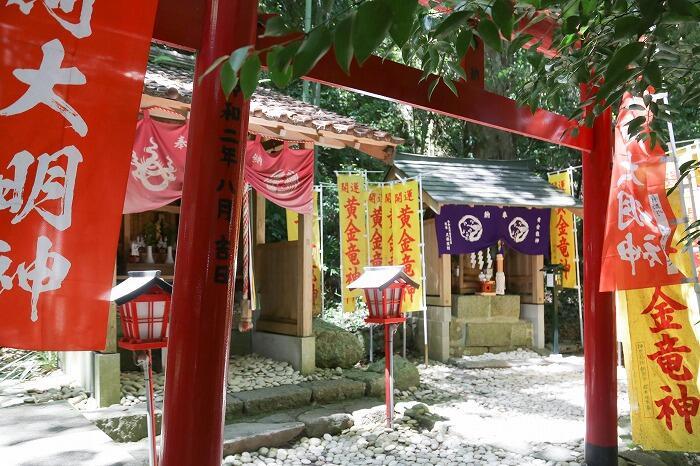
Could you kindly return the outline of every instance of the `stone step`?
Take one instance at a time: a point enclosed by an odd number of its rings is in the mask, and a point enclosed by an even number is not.
[[[379,374],[370,374],[359,380],[348,378],[312,381],[297,385],[285,385],[227,394],[226,401],[225,422],[229,424],[243,418],[263,415],[267,413],[287,410],[308,408],[312,403],[325,404],[357,399],[366,395],[377,396],[383,392],[383,378],[380,386]],[[83,412],[84,416],[117,442],[136,442],[146,437],[147,431],[145,402],[127,407],[117,405]],[[160,431],[161,409],[157,404],[157,430]],[[339,420],[335,419],[328,422],[338,424]]]
[[[103,431],[116,442],[135,442],[147,437],[147,410],[145,402],[127,407],[119,405],[82,412],[83,416]],[[160,432],[161,414],[161,407],[158,403],[156,406],[156,421],[157,431]]]
[[[298,437],[303,433],[305,426],[304,422],[289,422],[285,423],[239,423],[226,425],[224,429],[224,435],[223,450],[225,456],[246,451],[255,451],[262,447],[276,447],[284,445]]]

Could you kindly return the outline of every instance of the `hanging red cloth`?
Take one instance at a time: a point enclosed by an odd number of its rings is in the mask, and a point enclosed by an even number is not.
[[[159,208],[181,198],[184,176],[189,122],[182,124],[163,123],[152,119],[148,110],[144,110],[143,119],[138,121],[123,211],[124,214],[142,212]]]
[[[278,154],[270,154],[263,147],[259,135],[254,140],[248,141],[247,145],[244,176],[246,181],[254,187],[256,191],[275,204],[302,214],[309,214],[313,212],[314,153],[313,149],[291,149],[286,141],[283,148]]]

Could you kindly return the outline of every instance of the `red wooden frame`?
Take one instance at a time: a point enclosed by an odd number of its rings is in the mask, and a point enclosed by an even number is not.
[[[402,103],[452,117],[579,150],[584,151],[584,190],[586,219],[604,215],[605,183],[598,183],[601,173],[607,174],[612,157],[610,112],[596,120],[595,131],[581,126],[576,137],[571,131],[578,125],[562,115],[540,109],[533,112],[510,99],[485,91],[480,81],[456,83],[459,95],[455,97],[443,84],[437,87],[431,100],[427,96],[427,82],[419,82],[421,71],[373,56],[361,67],[353,63],[350,76],[343,73],[330,52],[304,77],[309,80]],[[193,389],[176,390],[167,400],[164,411],[163,464],[182,464],[195,457],[195,450],[206,451],[206,457],[197,456],[198,464],[215,465],[221,461],[223,391],[228,343],[227,336],[219,333],[230,328],[216,326],[216,338],[209,338],[215,326],[198,324],[186,332],[183,326],[179,341],[170,343],[174,367],[168,364],[168,372],[179,376],[170,382],[171,388],[188,377],[204,375],[214,391],[204,397],[196,396]],[[584,227],[584,280],[587,298],[584,303],[586,392],[586,463],[592,466],[617,465],[616,408],[616,389],[614,375],[616,361],[611,293],[599,293],[597,285],[603,232],[599,221]],[[224,46],[234,41],[235,48],[255,42],[248,34],[261,25],[253,23],[258,0],[160,0],[153,37],[159,41],[193,50],[201,50],[203,45],[210,64],[223,53],[232,52]],[[208,274],[208,264],[194,260],[203,254],[187,249],[177,256],[184,263],[176,272],[176,282],[184,275],[184,287],[190,278],[200,283],[199,276]],[[194,105],[213,116],[217,109],[211,104],[212,96],[222,90],[208,86],[204,89],[195,87]],[[527,31],[543,40],[537,50],[552,56],[551,23],[544,23]],[[194,308],[183,311],[195,315],[213,311],[217,322],[226,322],[219,318],[227,309],[204,309],[199,302]],[[197,212],[193,209],[182,217],[185,229],[191,228],[198,220]],[[185,361],[177,358],[187,354],[189,342],[199,344],[197,354]],[[255,45],[259,51],[280,39],[258,39]],[[214,141],[192,141],[191,146],[208,147]],[[241,121],[240,134],[247,134],[247,121]],[[197,291],[205,294],[212,288],[208,284]],[[241,214],[237,211],[231,225],[237,225]],[[191,406],[193,397],[198,400],[197,411]],[[189,202],[197,204],[195,192]],[[208,206],[200,201],[200,207],[206,211]],[[209,215],[203,210],[199,217]]]

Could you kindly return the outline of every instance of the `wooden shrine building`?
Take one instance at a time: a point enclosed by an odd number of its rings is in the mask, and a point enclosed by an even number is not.
[[[564,208],[579,211],[582,203],[558,190],[531,171],[527,161],[498,161],[396,154],[387,179],[407,178],[420,176],[422,181],[424,212],[424,242],[429,351],[431,359],[446,361],[449,357],[503,351],[518,347],[544,347],[544,282],[541,270],[544,263],[544,255],[526,255],[505,247],[506,294],[497,296],[477,295],[480,269],[469,254],[453,255],[439,254],[435,223],[442,206],[455,205],[539,208]],[[417,313],[412,327],[416,329],[416,343],[422,346],[422,317]],[[495,246],[489,251],[495,264]],[[549,235],[549,224],[544,233]]]

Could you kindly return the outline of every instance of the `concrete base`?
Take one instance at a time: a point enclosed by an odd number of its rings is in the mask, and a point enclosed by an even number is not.
[[[107,407],[120,402],[121,393],[120,386],[120,354],[116,353],[110,354],[94,353],[94,391],[93,393],[99,407]]]
[[[521,303],[521,319],[529,321],[532,323],[533,331],[533,342],[534,348],[542,349],[545,345],[544,316],[544,304],[529,304]]]
[[[315,371],[315,337],[296,337],[272,333],[255,331],[252,335],[252,348],[253,352],[272,359],[289,362],[294,368],[303,374],[309,374]]]
[[[91,351],[69,351],[59,353],[59,367],[68,375],[74,379],[88,392],[94,393],[94,353]]]
[[[435,360],[442,362],[446,362],[450,356],[450,333],[451,307],[432,306],[428,306],[427,312],[428,340],[428,348],[429,358]],[[420,352],[424,352],[424,325],[422,312],[408,314],[413,323],[409,326],[415,329],[414,340],[415,346]]]

